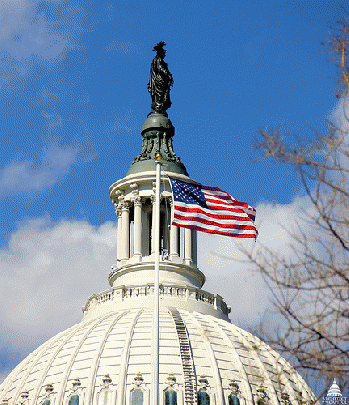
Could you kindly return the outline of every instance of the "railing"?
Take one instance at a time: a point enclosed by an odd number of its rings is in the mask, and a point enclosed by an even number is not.
[[[228,315],[231,310],[219,295],[210,293],[206,291],[193,287],[171,286],[160,284],[160,296],[169,297],[174,297],[182,299],[186,301],[193,301],[202,302],[212,306],[217,310],[221,311],[223,314]],[[86,304],[82,309],[84,314],[87,314],[91,305],[99,305],[109,301],[115,301],[119,300],[123,301],[132,298],[149,296],[154,294],[154,285],[150,284],[139,286],[122,286],[90,296]]]

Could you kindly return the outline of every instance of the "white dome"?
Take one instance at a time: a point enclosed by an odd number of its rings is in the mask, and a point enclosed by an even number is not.
[[[98,317],[88,319],[57,335],[41,346],[18,365],[0,387],[0,400],[8,399],[10,404],[18,403],[23,392],[28,392],[24,396],[30,404],[40,404],[45,397],[47,384],[52,384],[53,390],[50,395],[51,404],[67,404],[74,384],[80,394],[84,404],[96,404],[99,393],[104,386],[102,380],[107,373],[111,377],[110,392],[110,404],[130,404],[130,392],[138,383],[144,392],[144,405],[149,404],[152,380],[152,338],[153,310],[146,308],[135,308],[127,310],[110,312]],[[211,404],[221,404],[228,403],[227,398],[231,391],[231,381],[236,381],[240,390],[240,403],[251,404],[256,399],[257,389],[262,385],[271,404],[278,404],[284,398],[295,404],[300,392],[305,400],[312,398],[312,394],[302,379],[283,358],[257,338],[224,320],[208,315],[171,308],[162,307],[160,313],[160,394],[168,387],[172,373],[176,380],[173,386],[178,394],[178,404],[182,404],[202,386],[207,386],[206,390],[210,396]],[[77,378],[82,384],[78,387]]]
[[[336,379],[335,378],[327,394],[327,396],[342,396],[340,389],[340,388],[337,383]]]

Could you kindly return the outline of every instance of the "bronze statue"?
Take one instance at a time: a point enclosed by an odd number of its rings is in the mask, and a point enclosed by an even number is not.
[[[166,54],[166,50],[162,49],[166,42],[161,41],[155,45],[153,50],[157,52],[157,53],[151,64],[150,76],[150,80],[148,84],[148,90],[152,98],[151,111],[159,113],[165,113],[167,109],[171,106],[170,93],[170,88],[173,84],[173,79],[171,73],[169,72],[167,64],[164,60]]]

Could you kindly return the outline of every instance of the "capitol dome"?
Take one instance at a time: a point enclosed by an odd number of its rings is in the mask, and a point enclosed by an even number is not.
[[[338,397],[342,396],[340,388],[337,383],[336,379],[334,379],[332,384],[327,394],[328,397]]]
[[[129,309],[117,310],[116,304],[114,311],[107,310],[104,314],[89,318],[52,338],[29,356],[11,373],[1,387],[0,397],[13,399],[10,403],[20,403],[22,393],[28,394],[28,403],[39,404],[51,397],[51,404],[68,404],[69,399],[75,392],[80,394],[82,404],[132,404],[131,393],[138,388],[142,391],[144,405],[150,404],[152,376],[152,324],[153,310],[136,304],[139,297],[134,297]],[[210,396],[211,404],[228,404],[228,398],[237,387],[240,403],[253,404],[266,394],[271,404],[279,404],[287,397],[292,404],[297,404],[301,393],[303,399],[310,399],[311,392],[302,379],[283,358],[254,336],[224,320],[204,313],[171,307],[160,307],[160,396],[162,404],[167,389],[175,389],[178,405],[195,403],[196,392],[202,390]],[[108,402],[98,401],[103,392],[107,392]],[[103,294],[99,305],[105,305]],[[52,392],[47,393],[47,388],[53,388]]]
[[[158,155],[164,168],[174,178],[194,185],[199,183],[189,177],[183,163],[173,152],[172,143],[174,129],[158,99],[154,99],[151,112],[142,130],[143,144],[141,153],[135,158],[126,177],[115,182],[109,189],[110,198],[115,207],[118,220],[117,247],[117,264],[112,267],[109,277],[110,289],[90,296],[83,308],[84,319],[80,323],[53,337],[28,356],[13,370],[0,387],[0,405],[149,405],[155,403],[153,394],[154,344],[154,305],[155,221],[154,186],[156,177],[155,160]],[[298,373],[277,353],[257,338],[232,324],[228,316],[231,311],[221,296],[202,290],[206,278],[197,265],[197,242],[195,230],[172,225],[173,203],[171,188],[165,172],[161,178],[160,227],[160,244],[161,250],[159,280],[160,286],[159,337],[159,405],[252,405],[303,404],[314,399],[313,394]]]

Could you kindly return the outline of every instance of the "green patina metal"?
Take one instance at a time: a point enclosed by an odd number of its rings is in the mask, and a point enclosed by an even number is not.
[[[128,175],[145,171],[156,171],[156,154],[160,153],[162,157],[160,161],[163,165],[167,165],[163,168],[167,171],[187,175],[186,169],[179,157],[177,157],[173,150],[172,142],[172,138],[174,134],[174,128],[171,121],[168,118],[165,113],[151,113],[148,116],[142,127],[142,133],[143,141],[141,153],[135,158],[131,165],[127,174]]]

